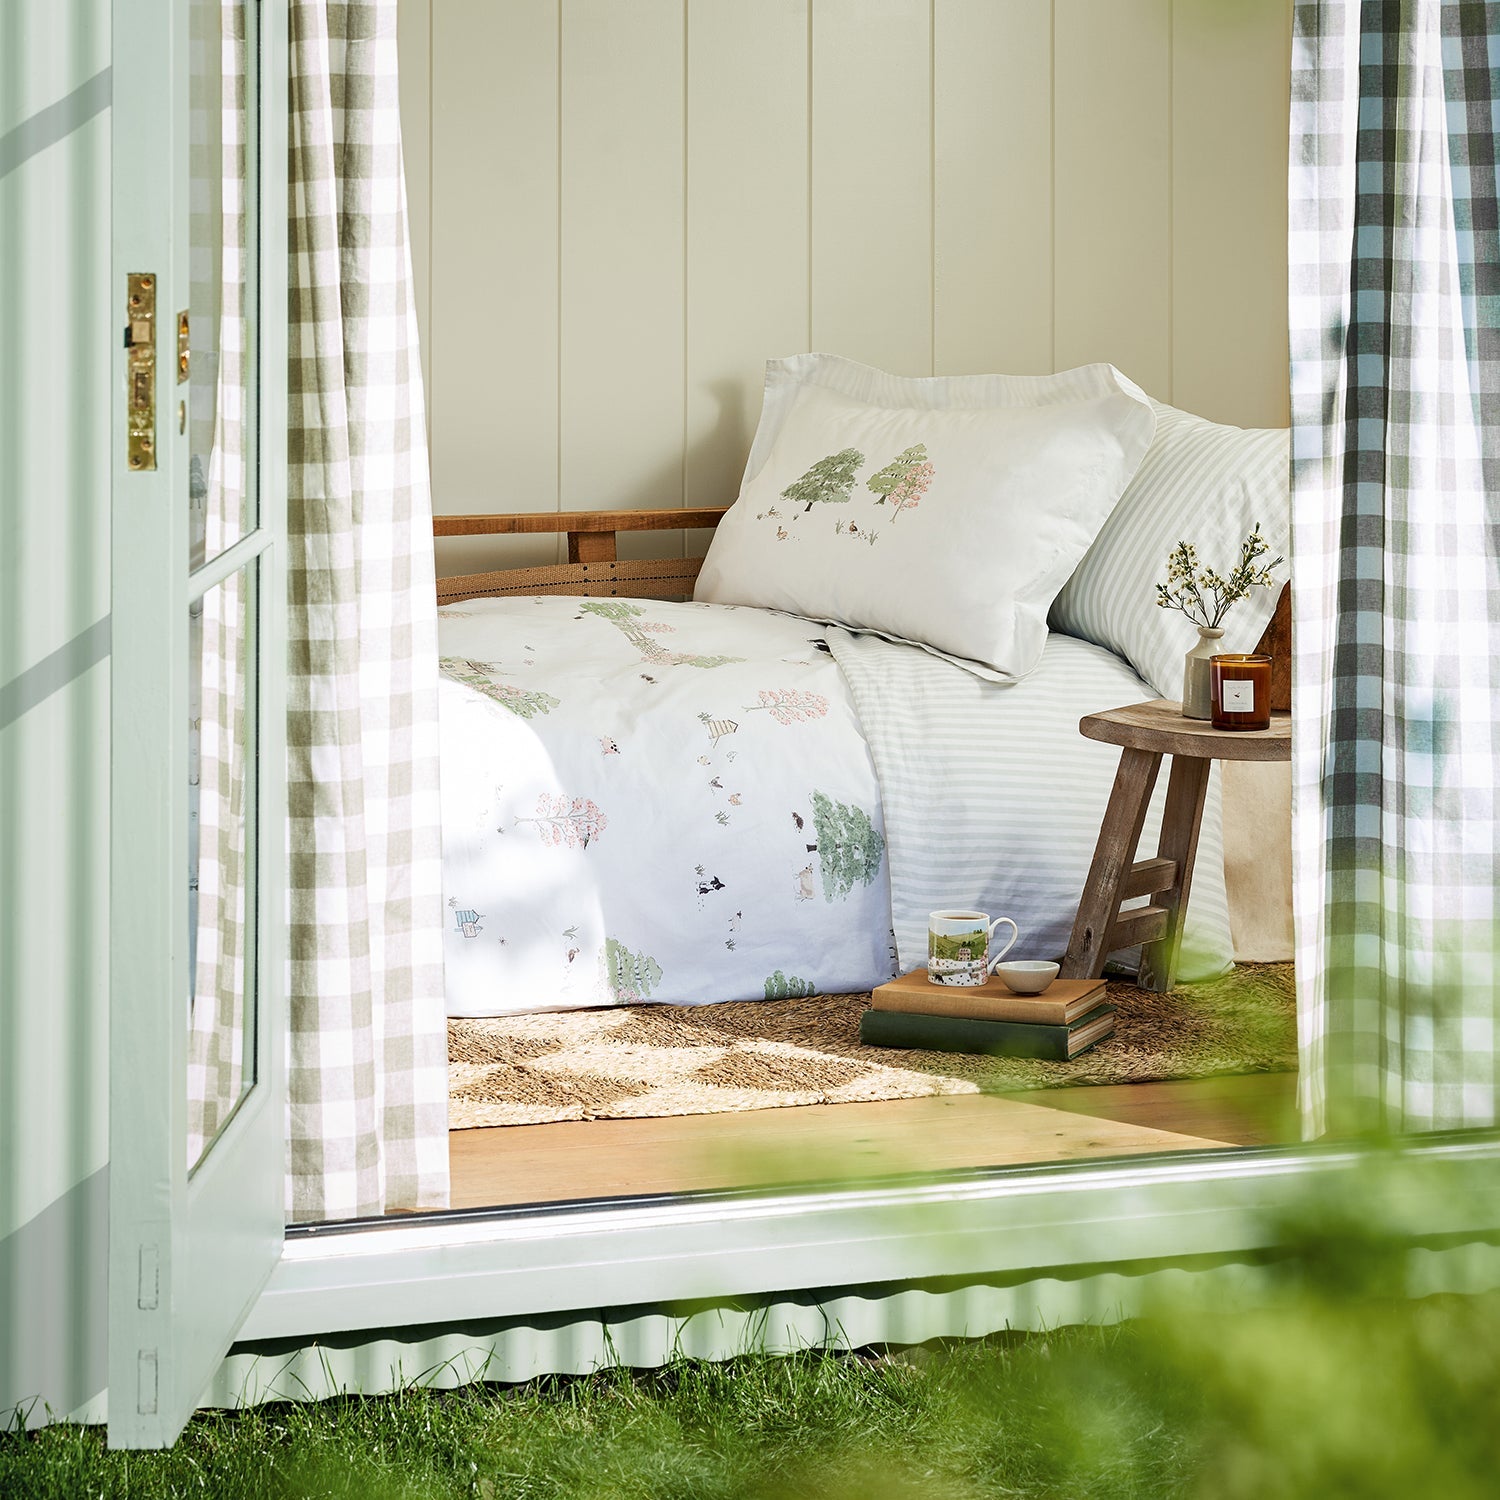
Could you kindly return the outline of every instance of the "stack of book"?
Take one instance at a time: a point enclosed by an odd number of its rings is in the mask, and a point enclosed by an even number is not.
[[[861,1017],[860,1040],[866,1045],[1062,1060],[1072,1059],[1115,1031],[1115,1010],[1106,1003],[1103,979],[1056,980],[1039,996],[1016,995],[997,977],[991,976],[983,987],[953,987],[931,984],[924,967],[873,990],[871,1006]]]

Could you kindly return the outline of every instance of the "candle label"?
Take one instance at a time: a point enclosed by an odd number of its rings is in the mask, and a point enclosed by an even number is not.
[[[1221,682],[1221,711],[1225,713],[1253,713],[1255,709],[1253,680],[1244,679],[1226,679]]]

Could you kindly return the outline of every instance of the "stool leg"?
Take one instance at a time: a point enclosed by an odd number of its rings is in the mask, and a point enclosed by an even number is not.
[[[1161,939],[1143,947],[1138,979],[1139,988],[1160,992],[1169,989],[1175,978],[1183,925],[1188,902],[1196,851],[1212,760],[1177,755],[1172,759],[1157,855],[1173,860],[1177,874],[1173,885],[1156,900],[1167,912],[1167,924]]]
[[[1161,753],[1129,748],[1123,750],[1061,973],[1063,978],[1096,978],[1102,975],[1106,954],[1104,942],[1119,913],[1121,884],[1132,865],[1161,760]]]

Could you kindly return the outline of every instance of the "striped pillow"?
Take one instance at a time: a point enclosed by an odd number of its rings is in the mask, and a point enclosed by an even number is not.
[[[1243,429],[1211,422],[1153,401],[1157,417],[1156,436],[1141,466],[1049,612],[1049,628],[1101,645],[1124,658],[1164,699],[1181,697],[1184,656],[1197,642],[1196,628],[1180,613],[1157,607],[1154,584],[1165,578],[1167,556],[1180,540],[1194,543],[1203,562],[1225,573],[1238,559],[1240,543],[1258,522],[1272,557],[1289,554],[1289,432],[1284,429]],[[1270,621],[1281,589],[1259,588],[1229,611],[1220,648],[1227,653],[1253,650]],[[1284,562],[1276,576],[1288,576]]]

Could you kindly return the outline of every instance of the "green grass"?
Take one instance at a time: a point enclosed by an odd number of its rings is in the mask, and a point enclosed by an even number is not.
[[[515,1389],[481,1388],[202,1414],[170,1453],[109,1453],[98,1431],[62,1426],[0,1438],[0,1497],[97,1497],[459,1497],[615,1500],[887,1500],[1005,1496],[1296,1499],[1304,1496],[1490,1498],[1500,1485],[1500,1295],[1407,1302],[1382,1296],[1384,1276],[1317,1253],[1303,1258],[1270,1308],[1228,1317],[1186,1300],[1135,1323],[894,1354],[747,1357],[721,1366],[684,1361],[661,1371],[542,1382]]]

